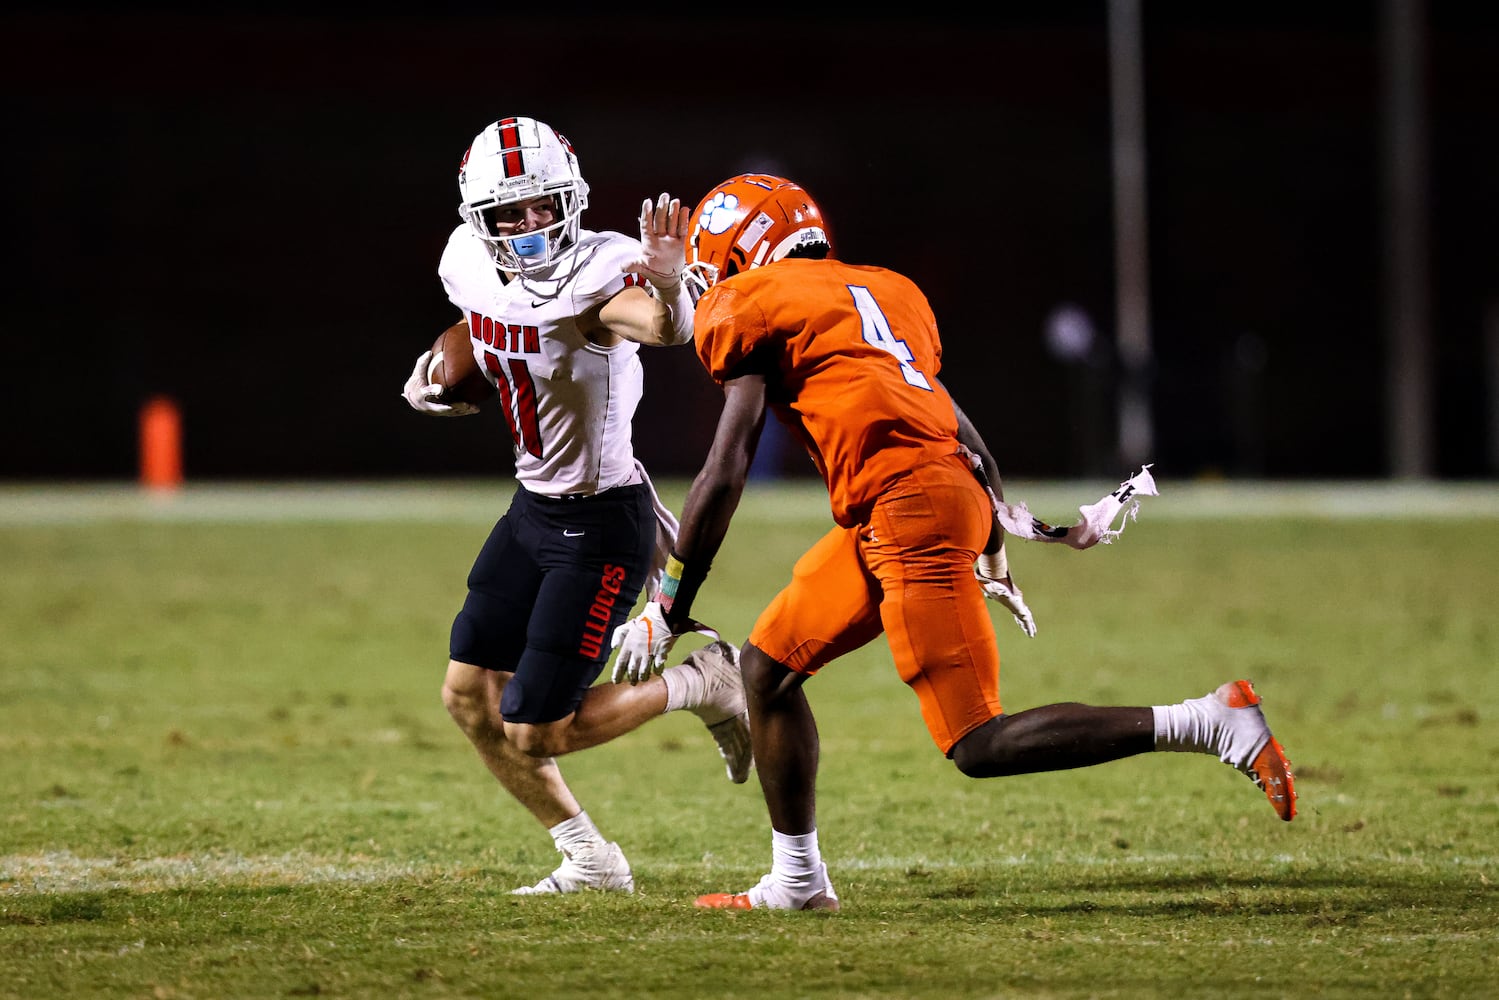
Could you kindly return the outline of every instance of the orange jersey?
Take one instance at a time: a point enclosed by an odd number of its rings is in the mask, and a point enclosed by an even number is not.
[[[908,278],[887,269],[823,260],[791,258],[736,274],[706,291],[695,311],[695,341],[699,356],[711,376],[720,383],[733,376],[738,365],[752,353],[764,359],[752,369],[768,375],[767,401],[779,419],[804,442],[827,486],[834,520],[844,527],[865,522],[875,500],[889,483],[921,464],[957,451],[957,422],[951,399],[934,377],[940,369],[941,345],[934,316],[925,295]]]

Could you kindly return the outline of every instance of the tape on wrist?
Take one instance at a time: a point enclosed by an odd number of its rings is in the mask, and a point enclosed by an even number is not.
[[[1009,573],[1006,554],[1002,545],[999,550],[994,553],[984,553],[979,555],[977,562],[979,570],[986,578],[998,580],[1007,577]]]
[[[697,592],[707,575],[709,566],[688,566],[672,551],[666,562],[657,601],[662,610],[663,617],[676,632],[676,626],[688,619]]]
[[[693,321],[695,305],[689,289],[680,274],[672,276],[663,276],[669,278],[669,284],[657,283],[654,276],[657,272],[651,272],[650,282],[653,293],[658,301],[667,307],[672,319],[672,346],[690,341],[693,333]]]
[[[674,604],[681,585],[681,581],[685,568],[683,562],[673,553],[668,556],[664,570],[659,592],[656,599],[664,614],[670,611]]]

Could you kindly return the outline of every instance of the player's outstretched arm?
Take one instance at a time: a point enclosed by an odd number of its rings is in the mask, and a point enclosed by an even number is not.
[[[689,227],[691,209],[682,205],[678,199],[662,193],[653,205],[649,198],[643,202],[639,219],[641,252],[638,257],[621,265],[622,272],[639,274],[660,291],[671,293],[679,286],[685,267],[685,250]]]
[[[616,335],[645,344],[672,346],[688,343],[693,335],[693,299],[684,280],[686,239],[688,235],[691,209],[681,205],[680,200],[663,193],[654,203],[648,199],[643,202],[639,221],[641,253],[621,264],[621,272],[640,275],[651,289],[648,295],[630,294],[628,289],[610,301],[600,313],[600,318]]]
[[[766,416],[766,378],[759,373],[741,374],[724,382],[725,399],[708,456],[689,489],[673,554],[683,567],[680,583],[662,604],[667,622],[678,632],[690,619],[692,602],[726,536],[746,484]],[[663,595],[669,585],[663,583]]]
[[[629,679],[632,683],[662,668],[675,637],[692,630],[705,631],[705,627],[690,616],[693,602],[723,541],[743,491],[765,417],[765,378],[759,374],[741,376],[725,382],[725,404],[718,422],[710,452],[691,487],[684,506],[676,544],[669,558],[661,587],[638,616],[617,628],[611,641],[618,654],[613,674],[614,680]]]

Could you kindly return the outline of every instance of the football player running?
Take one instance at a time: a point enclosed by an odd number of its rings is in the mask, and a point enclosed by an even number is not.
[[[837,910],[840,904],[818,846],[815,791],[820,737],[802,685],[824,666],[884,633],[899,676],[913,689],[932,740],[963,774],[978,778],[1090,766],[1158,749],[1212,753],[1254,779],[1282,820],[1293,818],[1295,797],[1290,768],[1248,681],[1229,681],[1204,697],[1159,707],[1096,707],[1066,702],[1006,715],[998,695],[999,655],[985,597],[1001,602],[1028,636],[1036,622],[1008,567],[999,507],[1000,477],[986,444],[937,378],[943,352],[932,310],[916,284],[891,270],[839,262],[819,206],[803,188],[779,176],[741,174],[710,190],[691,217],[690,266],[708,286],[696,308],[695,340],[698,356],[726,396],[713,443],[685,501],[680,532],[659,593],[612,638],[627,676],[644,676],[659,668],[688,617],[742,494],[768,407],[805,443],[827,486],[835,526],[794,565],[790,581],[761,614],[741,652],[756,767],[772,827],[772,870],[747,891],[701,895],[695,904],[703,908]],[[1085,549],[1100,540],[1097,533],[1067,542]]]
[[[692,301],[683,279],[687,210],[666,194],[641,206],[640,239],[579,227],[589,192],[570,143],[549,124],[517,116],[492,122],[474,138],[458,169],[462,223],[451,233],[438,268],[448,298],[466,321],[476,362],[495,386],[511,440],[519,489],[482,546],[467,577],[467,596],[451,627],[443,703],[491,773],[551,834],[564,859],[554,872],[517,894],[567,893],[587,889],[634,891],[633,871],[617,843],[607,841],[564,782],[555,757],[606,742],[666,712],[686,708],[709,726],[732,781],[745,782],[752,763],[736,649],[720,640],[706,645],[646,684],[593,684],[608,658],[608,637],[627,617],[647,580],[658,578],[678,526],[633,454],[631,422],[644,387],[639,347],[684,345],[692,339]],[[441,386],[428,383],[429,350],[419,357],[402,393],[417,413],[461,417],[479,411],[475,404],[443,400]]]

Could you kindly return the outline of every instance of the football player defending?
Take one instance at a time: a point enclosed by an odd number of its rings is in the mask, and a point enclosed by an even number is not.
[[[937,379],[943,352],[927,298],[909,279],[886,269],[837,262],[822,214],[805,189],[780,177],[742,174],[712,189],[691,218],[692,265],[709,287],[696,305],[696,353],[726,394],[712,447],[687,496],[679,537],[659,593],[613,637],[625,675],[639,678],[658,668],[685,623],[738,504],[768,407],[803,440],[825,481],[836,526],[796,562],[790,582],[760,615],[741,654],[756,767],[772,827],[772,870],[746,892],[704,895],[695,904],[708,908],[834,910],[839,906],[817,839],[815,793],[820,738],[802,685],[828,663],[885,633],[897,671],[916,694],[931,738],[964,775],[977,778],[1089,766],[1157,749],[1213,753],[1254,780],[1283,820],[1294,816],[1293,775],[1247,681],[1230,681],[1204,697],[1160,707],[1097,707],[1065,702],[1005,715],[998,694],[999,655],[985,597],[999,601],[1029,636],[1035,621],[1009,571],[996,506],[969,459],[976,453],[995,492],[1001,484],[992,457],[973,426]]]
[[[682,345],[692,338],[692,301],[683,283],[686,209],[665,194],[641,208],[641,239],[579,228],[588,190],[569,142],[543,122],[518,116],[493,122],[474,138],[459,167],[462,222],[450,236],[438,270],[447,293],[469,326],[474,357],[496,387],[512,441],[518,490],[472,563],[466,599],[451,628],[443,702],[494,777],[551,833],[564,861],[550,876],[515,893],[564,893],[587,889],[633,891],[633,872],[617,844],[606,840],[565,784],[554,757],[606,742],[665,712],[687,708],[708,724],[733,782],[745,782],[752,763],[736,649],[720,640],[703,647],[649,685],[593,684],[607,660],[611,630],[624,621],[649,578],[658,578],[677,526],[632,452],[631,421],[643,390],[639,345]],[[402,394],[413,409],[437,417],[477,413],[475,404],[442,401],[442,387],[428,381],[429,350],[419,358]]]

